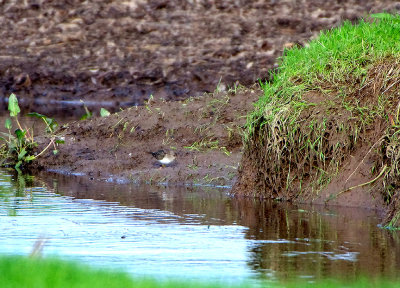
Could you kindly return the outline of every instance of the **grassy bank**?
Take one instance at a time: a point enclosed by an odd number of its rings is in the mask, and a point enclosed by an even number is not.
[[[279,68],[273,76],[273,82],[263,84],[264,94],[248,119],[245,138],[247,159],[256,170],[256,180],[262,188],[252,192],[256,196],[284,199],[306,199],[319,194],[336,176],[340,175],[343,164],[357,151],[362,156],[345,179],[355,179],[359,171],[368,163],[369,176],[362,178],[360,183],[331,193],[329,199],[335,198],[355,188],[371,188],[380,190],[385,201],[394,207],[400,185],[400,119],[399,115],[400,61],[400,17],[387,14],[376,14],[354,25],[347,21],[342,27],[321,33],[318,39],[313,40],[305,47],[295,47],[285,52],[285,56],[281,58]],[[243,176],[239,182],[246,182]],[[390,225],[398,225],[392,221]]]
[[[222,283],[219,284],[206,282],[202,283],[183,281],[158,281],[150,279],[134,279],[124,273],[94,270],[84,266],[73,263],[52,259],[36,259],[21,257],[0,257],[0,282],[2,288],[23,288],[28,287],[43,288],[47,287],[52,288],[63,287],[67,287],[71,288],[78,287],[82,288],[87,287],[105,288],[119,287],[130,288],[128,287],[143,288],[161,287],[168,288],[191,287],[198,288],[227,287]],[[316,283],[296,282],[281,284],[275,284],[265,283],[265,287],[279,288],[282,287],[295,288],[312,287],[316,288],[323,287],[346,287],[350,288],[354,287],[400,287],[398,282],[379,279],[370,279],[364,278],[354,282],[347,282],[336,280],[331,280],[319,281]],[[251,287],[250,285],[234,286],[227,286],[230,287]]]

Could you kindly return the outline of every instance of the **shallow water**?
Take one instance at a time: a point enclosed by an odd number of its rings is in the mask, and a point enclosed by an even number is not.
[[[378,228],[379,218],[373,211],[354,209],[341,209],[306,206],[302,207],[281,203],[229,199],[224,190],[126,185],[91,181],[80,177],[69,177],[52,174],[45,174],[34,177],[18,178],[8,171],[0,170],[0,254],[28,255],[37,239],[45,241],[42,253],[47,256],[53,255],[76,260],[93,266],[121,269],[136,275],[150,275],[158,278],[173,277],[234,282],[260,278],[271,280],[293,278],[317,279],[336,276],[349,279],[364,275],[395,277],[400,267],[399,238],[397,233]]]

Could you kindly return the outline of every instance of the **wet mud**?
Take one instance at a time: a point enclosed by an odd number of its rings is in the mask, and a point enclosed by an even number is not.
[[[259,87],[249,88],[240,87],[227,93],[215,93],[198,97],[192,97],[185,100],[171,102],[159,100],[148,101],[144,106],[137,106],[109,116],[71,122],[65,125],[55,134],[66,142],[58,147],[59,153],[55,156],[50,149],[33,162],[34,169],[49,170],[69,174],[87,175],[94,180],[116,181],[122,182],[173,183],[177,184],[231,186],[235,179],[242,152],[242,132],[246,119],[245,115],[253,110],[253,103],[263,93]],[[176,160],[164,168],[150,153],[161,149],[170,150],[176,152]],[[38,152],[43,150],[51,139],[46,135],[37,139],[39,143]]]

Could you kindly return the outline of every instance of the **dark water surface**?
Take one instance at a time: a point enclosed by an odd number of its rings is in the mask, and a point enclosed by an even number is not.
[[[0,170],[0,254],[11,254],[26,255],[30,253],[37,238],[46,241],[43,250],[45,256],[53,255],[76,260],[97,267],[117,268],[136,275],[149,275],[159,278],[172,277],[233,282],[264,278],[271,280],[293,278],[317,279],[336,276],[351,279],[362,275],[396,277],[400,267],[399,234],[378,228],[379,219],[373,211],[354,209],[342,209],[305,206],[301,207],[282,203],[230,199],[226,195],[226,191],[213,188],[201,188],[140,186],[90,181],[80,177],[45,174],[34,177],[19,178],[5,170]]]

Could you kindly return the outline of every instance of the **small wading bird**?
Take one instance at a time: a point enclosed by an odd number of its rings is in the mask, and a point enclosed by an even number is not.
[[[164,167],[173,163],[176,159],[176,153],[173,151],[171,151],[167,152],[161,149],[155,152],[147,152],[150,154],[155,158],[156,158],[159,163]]]

